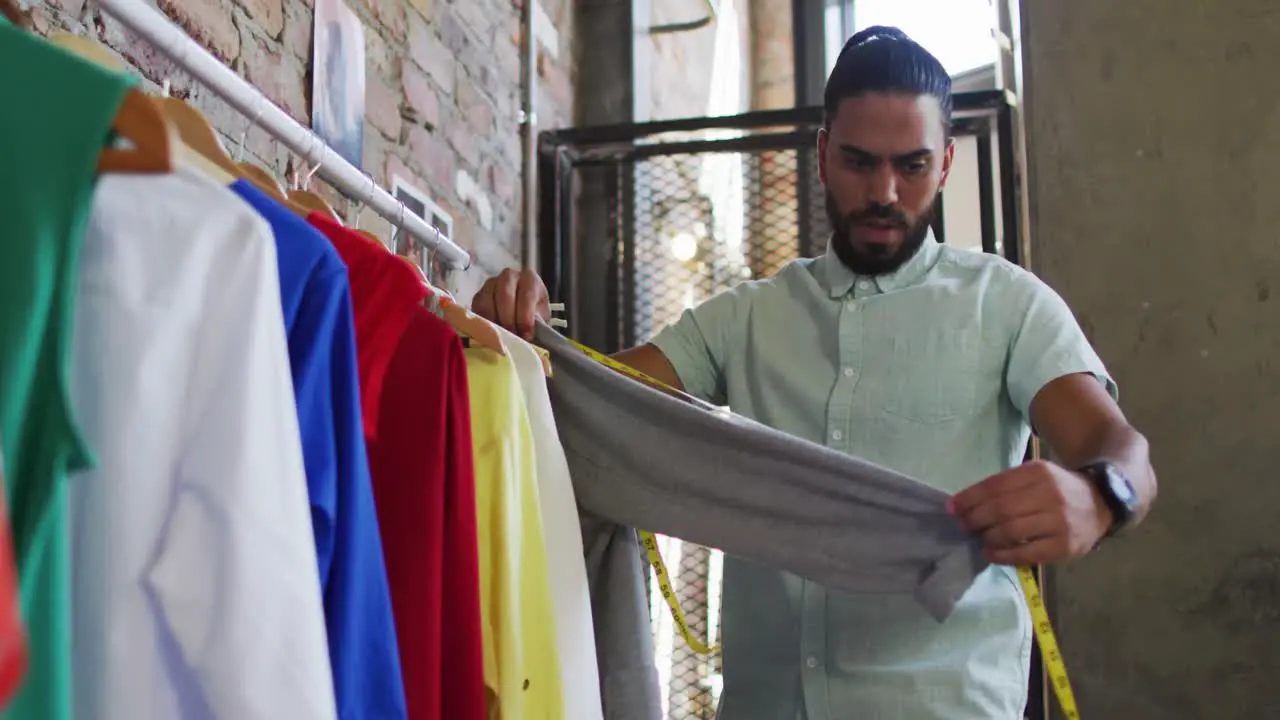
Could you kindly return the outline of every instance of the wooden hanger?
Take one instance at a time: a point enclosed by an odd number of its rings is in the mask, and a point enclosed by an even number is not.
[[[228,155],[212,126],[199,110],[189,103],[175,97],[155,97],[150,100],[156,105],[176,129],[183,142],[191,151],[190,156],[199,156],[208,162],[202,165],[207,170],[211,164],[225,174],[215,179],[228,184],[238,179],[244,179],[298,215],[305,217],[310,210],[289,201],[278,182],[270,173],[248,162],[237,163]],[[197,160],[195,164],[202,164]]]
[[[189,149],[234,178],[240,178],[239,170],[223,148],[212,127],[200,112],[190,104],[174,97],[153,97],[152,101],[175,128],[184,143]]]
[[[100,173],[167,173],[173,170],[175,157],[178,153],[179,138],[176,130],[140,89],[132,88],[126,94],[112,124],[113,134],[131,144],[130,148],[105,147],[99,156],[96,170]],[[86,38],[65,32],[58,32],[49,37],[51,43],[88,61],[115,72],[124,72],[124,65],[102,45]]]
[[[338,224],[345,226],[345,222],[328,201],[320,195],[307,189],[311,178],[321,167],[319,165],[304,173],[298,170],[291,171],[291,183],[294,187],[288,191],[287,197],[299,205],[324,216]],[[317,135],[316,140],[320,141]]]
[[[345,225],[342,219],[330,204],[319,194],[307,190],[295,189],[287,192],[288,199],[311,211],[322,214],[340,225]]]
[[[245,161],[236,164],[240,176],[279,203],[301,217],[306,218],[312,213],[313,209],[299,203],[289,197],[280,181],[271,173],[265,169],[252,163]]]
[[[505,356],[507,352],[505,345],[497,329],[488,321],[453,301],[451,297],[436,290],[435,296],[443,318],[460,334],[471,338],[473,342],[477,342],[484,347]]]
[[[508,352],[497,329],[486,320],[459,305],[446,293],[434,287],[419,264],[410,258],[398,254],[391,253],[397,258],[413,268],[430,294],[437,302],[441,315],[459,334],[488,349],[505,356]]]
[[[235,164],[242,177],[255,185],[261,190],[278,200],[288,199],[283,186],[272,173],[250,162],[244,161]],[[309,214],[310,210],[302,208],[304,214]]]
[[[97,167],[98,173],[167,173],[173,171],[175,150],[179,142],[176,131],[140,90],[133,88],[125,96],[112,125],[113,132],[120,138],[127,140],[133,147],[125,149],[110,147],[104,148],[99,156]]]
[[[13,0],[0,0],[0,14],[15,27],[22,29],[26,29],[26,19],[16,4]]]

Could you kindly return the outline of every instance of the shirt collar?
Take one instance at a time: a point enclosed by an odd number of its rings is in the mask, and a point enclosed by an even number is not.
[[[910,286],[919,282],[936,263],[941,251],[941,246],[930,229],[921,247],[914,256],[892,273],[878,276],[860,276],[854,273],[843,264],[833,250],[829,238],[827,250],[821,260],[824,269],[823,277],[831,298],[839,298],[848,294],[856,281],[869,280],[870,286],[882,293]]]

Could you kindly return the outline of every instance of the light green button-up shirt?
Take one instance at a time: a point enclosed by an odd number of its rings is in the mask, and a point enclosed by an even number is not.
[[[792,262],[770,279],[743,283],[690,310],[652,340],[673,365],[688,392],[773,427],[903,472],[952,493],[1022,461],[1030,433],[1029,406],[1037,392],[1056,377],[1081,372],[1096,374],[1114,396],[1115,387],[1063,300],[1034,275],[996,256],[951,248],[929,238],[914,258],[888,277],[856,277],[833,254]],[[726,557],[722,608],[724,685],[719,720],[1010,720],[1021,718],[1027,696],[1032,627],[1013,569],[995,566],[982,573],[945,623],[937,623],[909,596],[843,594],[777,570]]]

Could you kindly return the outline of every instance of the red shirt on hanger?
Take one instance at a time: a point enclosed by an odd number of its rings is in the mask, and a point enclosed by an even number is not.
[[[388,365],[382,390],[378,438],[369,442],[369,455],[394,612],[410,720],[485,720],[485,698],[473,450],[466,362],[460,338],[450,325],[419,305],[413,315]]]
[[[311,213],[306,220],[331,241],[348,268],[354,314],[364,433],[369,440],[377,436],[380,400],[387,366],[400,338],[428,291],[412,266],[379,243],[366,237],[320,213]]]
[[[15,696],[26,674],[28,664],[27,639],[21,613],[18,577],[14,556],[7,509],[4,505],[4,487],[5,479],[2,454],[0,454],[0,708],[5,707]]]

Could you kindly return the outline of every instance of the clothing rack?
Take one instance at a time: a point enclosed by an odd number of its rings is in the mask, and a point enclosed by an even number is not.
[[[99,6],[131,30],[144,38],[173,61],[286,146],[318,169],[318,174],[350,198],[365,205],[434,252],[451,267],[466,270],[470,265],[470,255],[416,215],[372,179],[343,158],[309,129],[304,127],[213,56],[159,11],[142,0],[96,0]]]

